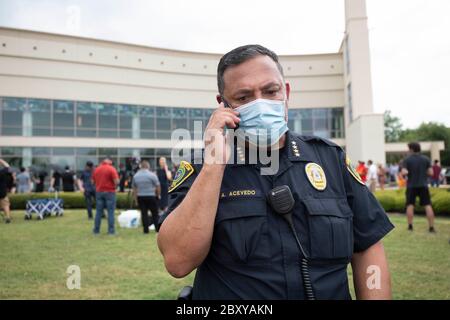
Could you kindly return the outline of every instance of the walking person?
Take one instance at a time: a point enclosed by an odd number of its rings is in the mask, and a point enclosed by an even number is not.
[[[366,183],[367,179],[368,168],[365,166],[365,162],[363,161],[358,161],[358,168],[357,166],[356,170],[360,176],[362,181],[365,183]]]
[[[158,209],[158,201],[161,191],[160,183],[156,174],[150,171],[150,162],[143,160],[140,165],[140,169],[133,177],[132,186],[134,195],[141,211],[141,214],[143,226],[143,230],[145,234],[149,233],[150,222],[149,221],[148,210],[151,211],[153,223],[157,232],[159,231],[158,220],[159,220]]]
[[[169,183],[172,179],[172,174],[168,167],[165,157],[161,157],[159,160],[159,167],[157,171],[157,175],[160,183],[161,189],[161,194],[159,202],[159,209],[164,212],[167,208],[168,204],[168,189]]]
[[[51,181],[50,183],[50,187],[49,191],[51,192],[56,191],[61,191],[61,182],[62,176],[59,170],[60,169],[55,169],[52,175]]]
[[[94,171],[92,178],[93,183],[95,184],[96,194],[96,214],[95,216],[93,233],[96,235],[100,233],[101,219],[103,214],[103,210],[107,208],[108,218],[108,234],[115,235],[115,226],[114,228],[115,218],[114,214],[116,203],[116,189],[119,182],[119,177],[117,171],[112,165],[112,160],[107,157],[102,162]]]
[[[421,149],[420,144],[416,142],[408,143],[410,154],[403,162],[403,166],[402,173],[407,176],[406,203],[407,208],[406,210],[408,225],[408,230],[413,231],[413,225],[414,209],[417,195],[420,199],[420,205],[425,207],[426,215],[428,220],[430,233],[435,233],[434,224],[434,210],[433,212],[428,185],[428,177],[433,176],[433,171],[431,167],[431,163],[429,158],[420,154]]]
[[[399,172],[399,167],[398,163],[394,163],[389,167],[390,181],[389,181],[391,185],[395,185],[397,181],[397,177]]]
[[[435,160],[434,163],[433,167],[432,165],[433,174],[431,178],[431,186],[439,188],[440,184],[441,174],[442,169],[440,165],[439,164],[439,160]]]
[[[93,219],[92,208],[96,197],[95,188],[92,182],[92,178],[94,167],[93,162],[87,160],[84,170],[77,181],[78,186],[79,190],[83,193],[87,210],[88,215],[88,219]]]
[[[76,177],[74,173],[70,168],[71,167],[67,166],[66,165],[65,170],[61,177],[62,181],[63,189],[64,192],[74,192],[75,190],[75,185]]]
[[[378,177],[377,172],[377,168],[375,164],[374,164],[372,160],[368,160],[368,166],[367,184],[369,188],[372,193],[376,191],[377,179]]]
[[[119,167],[119,180],[120,178],[119,187],[119,192],[125,192],[125,190],[126,182],[128,178],[128,174],[126,169],[124,165],[125,164],[120,164]]]
[[[44,170],[46,169],[43,169],[39,170],[36,176],[36,192],[39,193],[43,192],[44,191],[45,181],[47,174],[48,173]]]
[[[16,177],[17,185],[17,189],[18,193],[30,193],[31,191],[31,178],[29,172],[23,167],[20,168],[20,172]]]
[[[381,190],[384,190],[384,188],[386,180],[386,171],[383,166],[382,164],[378,164],[377,174],[378,178],[379,185]]]

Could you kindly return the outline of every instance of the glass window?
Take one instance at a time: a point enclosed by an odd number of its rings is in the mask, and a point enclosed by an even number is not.
[[[300,109],[299,112],[302,119],[312,119],[313,115],[312,117],[312,109]]]
[[[119,156],[125,157],[123,156],[129,156],[129,157],[133,156],[133,149],[131,148],[120,148],[119,150],[118,148]]]
[[[22,126],[22,115],[26,108],[26,99],[20,98],[4,98],[3,101],[3,118],[2,116],[3,124],[1,125],[12,126]]]
[[[74,169],[75,165],[75,157],[71,156],[64,155],[60,156],[56,156],[54,155],[51,159],[51,166],[53,170],[57,170],[61,172],[62,172],[67,165],[71,168],[69,169]]]
[[[188,121],[189,127],[191,134],[194,134],[194,132],[201,132],[204,127],[205,116],[204,115],[204,109],[198,108],[193,108],[189,109],[189,119]]]
[[[153,131],[142,131],[141,129],[140,138],[145,139],[154,139],[155,137],[155,132]]]
[[[84,137],[97,137],[97,104],[88,102],[77,102],[76,110],[76,128],[77,136]]]
[[[11,157],[3,157],[3,158],[10,166],[12,171],[16,172],[17,173],[19,172],[19,168],[22,167],[22,156],[13,156]]]
[[[117,105],[113,104],[107,104],[97,103],[98,116],[99,126],[99,137],[118,137],[118,109]]]
[[[79,172],[83,171],[85,167],[87,162],[90,161],[94,164],[94,166],[98,164],[97,162],[98,160],[97,156],[93,155],[94,156],[85,156],[77,157],[76,160],[75,167],[75,171],[79,173]]]
[[[18,147],[2,147],[4,148],[0,148],[0,149],[2,156],[18,155],[22,155],[22,148]]]
[[[140,137],[146,139],[153,139],[155,136],[155,108],[150,106],[141,106],[139,107],[140,127]]]
[[[28,105],[30,110],[32,114],[32,136],[51,136],[51,100],[35,99],[28,99]]]
[[[158,158],[163,156],[167,158],[168,157],[170,157],[171,153],[171,149],[167,148],[161,148],[159,149],[155,149],[156,157]]]
[[[191,119],[195,119],[193,118],[199,119],[203,119],[204,115],[203,110],[205,109],[197,108],[193,108],[189,109],[189,115]]]
[[[172,130],[179,129],[187,129],[188,127],[188,110],[184,108],[172,108],[172,119],[173,117],[172,124]]]
[[[171,129],[171,108],[167,107],[156,107],[156,117],[157,115],[156,122],[156,126],[158,131],[170,131]]]
[[[147,149],[140,149],[140,153],[141,155],[150,156],[154,156],[155,152],[155,149],[151,149],[149,148]]]
[[[352,97],[352,88],[351,83],[349,83],[347,89],[347,97],[348,111],[349,121],[352,122],[353,120],[353,114]]]
[[[171,134],[173,133],[169,130],[158,130],[156,133],[156,137],[157,139],[161,139],[170,140],[171,138]]]
[[[48,175],[50,171],[51,159],[50,157],[45,157],[41,156],[35,157],[33,153],[32,163],[32,167],[36,170],[34,171],[43,171],[47,172],[47,176],[46,180],[49,179]]]
[[[317,109],[313,109],[313,118],[319,118],[326,119],[328,116],[329,109],[325,108],[321,108]]]
[[[306,118],[308,119],[301,119],[301,133],[308,131],[308,132],[312,132],[313,128],[313,120],[310,118]]]
[[[34,156],[51,155],[51,148],[45,147],[33,147],[32,150],[32,155]]]
[[[67,155],[74,156],[75,152],[75,149],[73,148],[53,148],[53,155]]]
[[[133,119],[135,119],[134,121],[139,121],[139,111],[138,107],[129,105],[117,105],[119,117],[119,130],[120,128],[119,136],[122,138],[132,138],[133,136]],[[139,137],[139,134],[134,135]]]
[[[27,106],[26,99],[20,98],[3,98],[2,109],[2,135],[22,135],[23,113],[27,110]]]
[[[9,136],[21,136],[22,134],[22,128],[20,127],[8,127],[4,126],[3,128],[2,126],[2,135]]]
[[[70,101],[55,100],[53,103],[53,136],[74,136],[74,102]]]
[[[76,150],[76,154],[79,155],[88,156],[86,155],[92,156],[96,156],[97,154],[97,149],[95,148],[77,148]]]
[[[332,138],[344,138],[344,125],[343,108],[333,108],[332,111],[332,128],[331,126],[332,132]]]
[[[114,157],[112,156],[117,156],[117,152],[118,150],[114,148],[99,148],[98,150],[98,154],[101,156],[109,156]]]

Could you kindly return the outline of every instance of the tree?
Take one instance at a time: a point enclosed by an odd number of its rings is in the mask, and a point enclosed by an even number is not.
[[[390,110],[386,110],[384,114],[385,139],[386,142],[398,142],[403,131],[402,128],[402,124],[400,118],[396,117],[392,115]]]
[[[415,141],[445,141],[445,150],[441,152],[441,163],[446,166],[450,165],[450,127],[447,127],[443,124],[432,122],[427,123],[423,123],[416,129],[407,129],[402,131],[399,138],[400,141],[408,142]]]

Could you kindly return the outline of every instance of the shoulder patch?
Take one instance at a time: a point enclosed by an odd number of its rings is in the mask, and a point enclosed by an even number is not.
[[[346,158],[346,165],[347,169],[349,172],[357,182],[363,185],[365,185],[365,184],[362,180],[359,174],[353,166],[349,157],[347,155]]]
[[[192,165],[189,162],[185,161],[181,161],[180,165],[178,169],[168,190],[169,193],[176,189],[179,186],[190,176],[194,173],[194,169]]]

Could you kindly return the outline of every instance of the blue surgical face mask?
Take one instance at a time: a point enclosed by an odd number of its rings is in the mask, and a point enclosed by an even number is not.
[[[239,124],[239,128],[235,130],[237,137],[247,141],[253,145],[262,146],[271,146],[278,142],[282,135],[288,131],[287,124],[285,118],[285,101],[278,100],[256,99],[256,100],[241,106],[233,110],[240,112],[238,113],[241,120]]]

